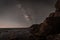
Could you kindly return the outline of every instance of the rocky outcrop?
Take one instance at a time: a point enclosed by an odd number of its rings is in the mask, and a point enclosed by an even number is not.
[[[57,0],[57,2],[55,6],[56,10],[55,12],[51,13],[50,14],[43,22],[41,26],[40,24],[40,32],[39,30],[40,35],[39,35],[41,40],[43,40],[45,37],[46,39],[47,40],[60,40],[60,0]],[[42,36],[42,39],[41,38]]]
[[[44,23],[39,24],[35,24],[30,27],[31,28],[23,29],[15,30],[13,31],[12,29],[12,32],[8,31],[3,33],[2,31],[0,34],[0,40],[6,40],[4,39],[9,40],[60,40],[60,0],[58,0],[55,6],[56,9],[55,12],[50,13],[50,15],[42,22]],[[4,29],[4,31],[5,31],[5,30]],[[14,33],[14,31],[15,31],[15,32]]]

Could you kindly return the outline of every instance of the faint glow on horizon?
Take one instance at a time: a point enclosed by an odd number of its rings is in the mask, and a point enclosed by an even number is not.
[[[18,3],[17,4],[10,7],[7,6],[3,11],[3,15],[0,19],[0,28],[23,28],[30,27],[32,24],[32,18],[33,20],[32,16],[33,12],[32,14],[33,10],[33,9],[28,6],[24,5],[21,3],[22,4]],[[26,7],[25,8],[25,6],[26,6]]]
[[[27,26],[25,24],[25,26],[21,23],[11,21],[7,20],[9,21],[5,20],[6,21],[2,20],[4,21],[0,20],[0,28],[26,28]]]

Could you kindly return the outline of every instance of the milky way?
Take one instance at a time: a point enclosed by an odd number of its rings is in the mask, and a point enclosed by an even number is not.
[[[7,28],[18,27],[23,27],[21,28],[25,27],[23,28],[31,26],[33,24],[39,24],[52,12],[54,12],[55,8],[54,9],[54,5],[56,1],[57,0],[43,0],[39,1],[35,0],[36,1],[31,0],[29,1],[25,0],[25,1],[11,0],[0,0],[0,26],[2,26],[4,28],[9,27]]]

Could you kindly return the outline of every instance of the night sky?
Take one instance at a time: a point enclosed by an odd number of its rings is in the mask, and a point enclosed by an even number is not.
[[[55,11],[54,5],[56,2],[56,0],[0,0],[0,26],[4,27],[2,28],[9,27],[7,28],[14,27],[23,27],[21,28],[26,27],[28,27],[32,25],[33,24],[39,24],[44,21],[47,16],[48,18],[48,16],[50,13]]]

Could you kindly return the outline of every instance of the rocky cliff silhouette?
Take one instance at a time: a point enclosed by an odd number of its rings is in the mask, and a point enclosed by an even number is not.
[[[40,26],[40,29],[38,33],[40,34],[37,36],[40,36],[40,40],[60,40],[60,0],[57,0],[57,4],[56,2],[55,7],[56,8],[55,12],[50,13],[50,14],[43,22]]]
[[[5,32],[5,29],[3,34],[3,30],[0,34],[2,34],[0,36],[0,40],[6,40],[4,39],[9,40],[60,40],[60,0],[57,0],[57,4],[56,2],[55,7],[56,8],[55,12],[50,13],[50,15],[42,22],[44,23],[38,24],[33,24],[30,28],[24,29],[15,30],[14,32],[13,29],[11,33],[11,30],[7,32]]]

